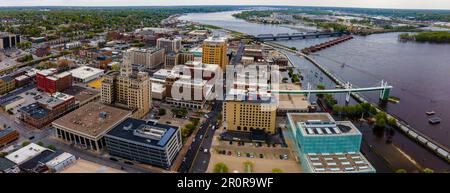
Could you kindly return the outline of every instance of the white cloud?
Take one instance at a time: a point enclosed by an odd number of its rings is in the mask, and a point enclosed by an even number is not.
[[[426,9],[450,9],[450,0],[370,0],[280,0],[276,1],[270,0],[19,0],[0,0],[0,6],[122,6],[165,5],[169,6],[178,5],[252,5],[287,5],[310,6],[328,6],[351,7],[389,8],[403,8]]]

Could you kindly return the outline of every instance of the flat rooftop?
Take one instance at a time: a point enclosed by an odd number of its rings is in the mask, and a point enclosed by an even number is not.
[[[335,135],[352,135],[356,134],[359,135],[361,134],[357,128],[349,121],[334,121],[330,114],[326,113],[288,113],[288,118],[295,126],[298,129],[303,133],[303,136],[312,136]]]
[[[275,95],[278,99],[279,104],[278,109],[281,110],[307,110],[310,105],[309,101],[308,101],[306,96],[298,94],[277,94],[279,95]],[[299,90],[301,89],[299,85],[293,84],[280,84],[279,87],[280,90]]]
[[[80,86],[75,85],[75,86],[70,87],[61,92],[74,96],[75,100],[81,102],[79,103],[83,103],[86,101],[90,100],[91,98],[96,96],[100,94],[100,91]]]
[[[64,102],[74,98],[73,96],[63,93],[57,92],[52,95],[50,95],[46,97],[44,97],[38,100],[37,102],[50,108],[52,108],[59,105]]]
[[[10,127],[8,127],[3,129],[0,128],[0,138],[1,138],[15,131],[16,130]]]
[[[40,154],[44,151],[48,149],[46,148],[33,143],[31,143],[26,146],[12,153],[7,155],[8,156],[4,157],[19,165],[27,161]]]
[[[91,102],[68,114],[54,121],[53,124],[54,125],[67,129],[73,132],[78,133],[92,137],[97,138],[107,132],[120,122],[132,113],[129,111],[114,107],[105,105],[97,102]]]
[[[305,154],[308,166],[312,169],[313,172],[322,173],[331,173],[354,172],[375,172],[374,168],[363,155],[359,152],[345,152],[343,153],[320,153],[322,154],[311,153]]]
[[[37,103],[32,103],[32,104],[25,106],[21,107],[19,110],[21,113],[25,113],[34,118],[35,119],[39,119],[43,118],[49,114],[50,112],[50,110],[42,107]]]
[[[84,79],[104,73],[104,70],[90,67],[86,66],[81,66],[83,67],[80,67],[70,71],[73,77],[80,79]]]
[[[159,147],[164,147],[167,143],[172,137],[172,136],[176,134],[178,127],[165,124],[161,124],[156,122],[145,122],[147,121],[132,118],[128,118],[106,134],[109,136],[120,138],[139,143]]]

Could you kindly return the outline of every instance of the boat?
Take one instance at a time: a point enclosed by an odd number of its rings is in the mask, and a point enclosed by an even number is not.
[[[433,117],[429,119],[429,123],[432,124],[439,124],[441,121],[442,120],[438,117]]]
[[[434,115],[436,113],[433,111],[427,111],[426,114],[429,115]]]

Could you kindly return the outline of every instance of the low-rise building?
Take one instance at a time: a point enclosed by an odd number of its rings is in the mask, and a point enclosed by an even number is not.
[[[5,158],[1,157],[0,158],[0,173],[19,173],[20,171],[19,167],[13,162]]]
[[[65,152],[59,155],[44,164],[53,172],[59,172],[63,170],[65,168],[71,165],[76,161],[76,157],[69,153]]]
[[[77,82],[86,83],[94,80],[98,78],[104,74],[104,70],[90,67],[86,66],[81,66],[83,67],[80,67],[70,71],[71,75],[72,73],[73,80]]]
[[[62,93],[55,93],[54,95],[45,97],[39,100],[35,103],[25,106],[19,109],[20,114],[21,113],[20,117],[22,121],[32,126],[37,128],[41,128],[47,125],[54,120],[59,117],[72,110],[76,108],[75,98],[73,96]]]
[[[5,146],[9,143],[13,141],[18,139],[19,137],[19,133],[14,129],[10,127],[5,127],[7,128],[0,128],[0,147],[4,147]]]
[[[178,153],[182,149],[181,134],[179,127],[176,127],[155,122],[139,120],[138,119],[128,118],[105,135],[108,151],[110,155],[144,163],[164,168],[169,168],[172,164]]]
[[[65,141],[90,150],[99,151],[105,147],[106,143],[103,135],[119,124],[124,120],[131,115],[131,112],[129,111],[95,102],[91,102],[68,114],[52,122],[52,125],[54,129],[54,134],[56,137]]]
[[[48,69],[37,72],[36,77],[37,85],[38,89],[39,89],[45,92],[52,93],[59,92],[73,85],[72,84],[73,79],[71,73],[65,72],[56,75],[57,71],[57,70],[53,68],[49,69]]]
[[[44,151],[49,149],[46,148],[33,143],[31,143],[23,147],[16,151],[11,153],[4,157],[18,165],[22,164],[29,160],[30,160],[43,152]]]
[[[2,95],[11,91],[15,89],[15,81],[13,77],[11,76],[2,76],[4,77],[0,77],[0,95]]]

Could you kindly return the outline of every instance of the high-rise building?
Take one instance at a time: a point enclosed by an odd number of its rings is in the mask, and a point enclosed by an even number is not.
[[[166,53],[171,52],[179,52],[182,47],[181,43],[182,39],[178,37],[176,38],[161,38],[157,39],[157,48],[162,49],[164,49]]]
[[[6,32],[0,32],[0,49],[7,49],[12,48],[17,46],[21,41],[20,35],[17,35]]]
[[[164,49],[154,48],[148,49],[136,48],[132,48],[127,51],[128,56],[128,60],[129,58],[131,64],[137,64],[145,66],[145,68],[149,69],[153,69],[159,65],[164,63]]]
[[[101,102],[108,104],[115,104],[119,106],[123,106],[133,111],[134,109],[133,116],[138,117],[142,117],[146,115],[149,111],[151,106],[151,85],[149,77],[146,72],[139,72],[133,71],[130,61],[129,57],[129,53],[126,53],[122,67],[120,73],[116,72],[111,72],[106,74],[104,79],[102,83],[102,87]]]
[[[263,131],[267,134],[276,134],[276,117],[277,103],[276,98],[270,93],[259,91],[246,86],[243,88],[232,88],[227,95],[223,104],[223,117],[225,121],[225,129],[228,131],[248,132],[259,131]],[[260,88],[260,85],[256,86]]]
[[[227,50],[227,42],[226,38],[213,36],[205,40],[204,40],[202,48],[202,63],[207,64],[216,64],[220,66],[225,73],[226,65],[228,65]]]

